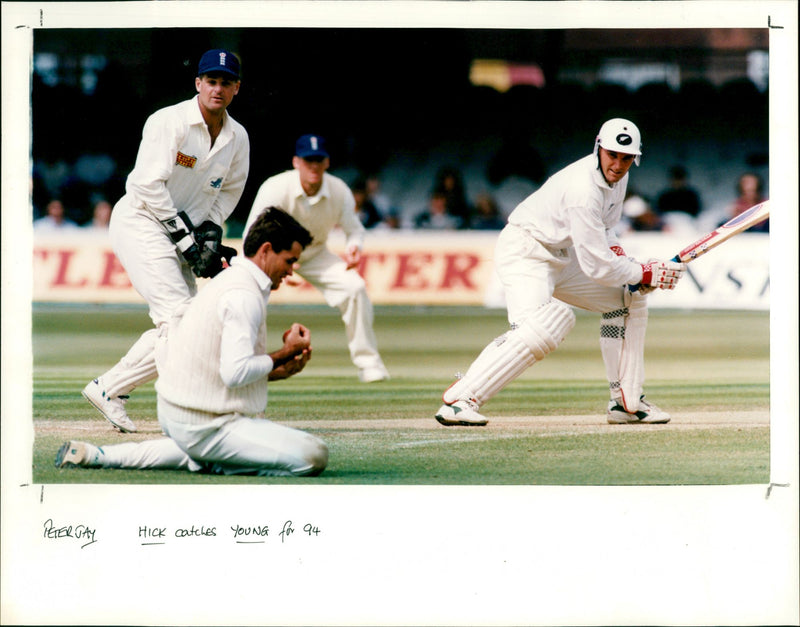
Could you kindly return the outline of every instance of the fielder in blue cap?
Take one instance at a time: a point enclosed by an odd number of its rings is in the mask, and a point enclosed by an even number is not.
[[[319,135],[307,134],[300,137],[296,142],[295,155],[303,159],[316,159],[320,160],[329,158],[329,154],[327,151],[325,139]]]
[[[224,73],[232,76],[236,81],[240,80],[240,64],[236,55],[231,52],[220,49],[212,49],[204,53],[199,61],[197,75],[199,77],[210,74]]]
[[[299,257],[297,274],[319,290],[329,306],[337,308],[345,325],[348,347],[352,361],[358,370],[359,380],[365,383],[381,382],[391,377],[380,355],[373,326],[374,312],[363,277],[359,274],[365,230],[355,210],[355,200],[351,190],[345,181],[329,172],[330,158],[325,139],[318,134],[304,134],[296,140],[291,169],[269,177],[259,188],[244,230],[245,236],[266,207],[279,207],[294,218],[311,233],[313,240]],[[333,229],[340,229],[346,237],[344,253],[342,257],[328,247],[328,238]]]

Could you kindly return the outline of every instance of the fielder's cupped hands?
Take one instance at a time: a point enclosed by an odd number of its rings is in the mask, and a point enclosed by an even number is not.
[[[288,378],[302,371],[311,357],[312,349],[310,342],[310,330],[300,323],[293,323],[290,328],[283,335],[284,347],[271,355],[274,364],[268,378],[270,381]]]
[[[291,358],[287,361],[275,366],[270,373],[268,379],[271,381],[289,378],[303,370],[305,366],[311,357],[312,349],[309,347]]]
[[[296,355],[300,353],[304,350],[310,348],[310,332],[308,328],[299,323],[293,323],[289,329],[283,335],[284,346],[292,355]]]
[[[303,352],[297,355],[292,359],[284,364],[280,367],[286,374],[286,378],[287,378],[296,374],[303,370],[305,366],[311,357],[312,349],[309,347],[308,349],[304,349]]]

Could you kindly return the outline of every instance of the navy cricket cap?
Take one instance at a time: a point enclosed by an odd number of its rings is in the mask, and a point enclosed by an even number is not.
[[[200,76],[207,74],[221,72],[232,75],[237,80],[239,80],[240,65],[239,60],[234,53],[225,50],[217,49],[212,49],[204,53],[199,61],[197,75]]]
[[[317,135],[308,134],[302,136],[297,140],[295,150],[295,155],[303,158],[316,157],[329,158],[324,138]]]

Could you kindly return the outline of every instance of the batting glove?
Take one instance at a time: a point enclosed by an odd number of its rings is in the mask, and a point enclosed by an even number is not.
[[[674,289],[686,269],[686,264],[677,262],[667,261],[668,262],[654,260],[642,265],[643,276],[642,277],[642,286],[669,290]]]

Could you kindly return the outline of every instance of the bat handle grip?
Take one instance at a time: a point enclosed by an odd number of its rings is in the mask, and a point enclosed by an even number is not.
[[[640,284],[635,284],[637,285],[628,285],[628,288],[631,293],[637,292],[640,288]],[[672,262],[679,263],[680,259],[679,255],[675,255],[671,260]]]

